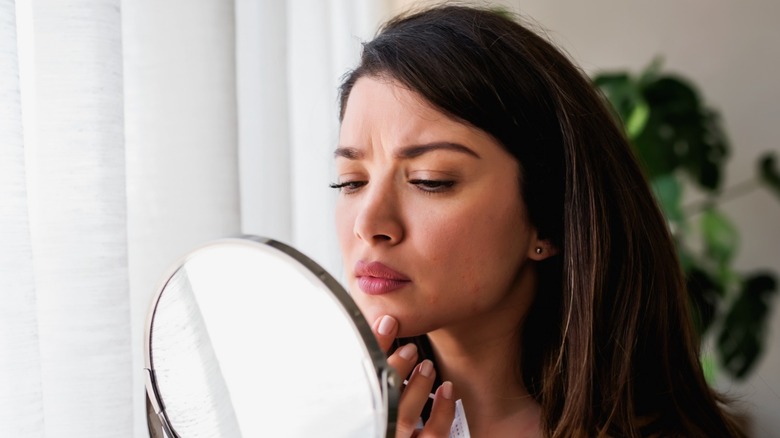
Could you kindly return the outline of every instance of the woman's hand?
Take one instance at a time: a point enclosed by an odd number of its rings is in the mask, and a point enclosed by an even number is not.
[[[396,438],[407,438],[411,437],[424,438],[447,438],[455,415],[455,402],[453,398],[452,386],[451,382],[445,382],[437,389],[430,417],[421,431],[416,429],[423,408],[428,399],[434,382],[435,371],[431,360],[425,360],[418,364],[418,353],[415,344],[406,344],[388,357],[388,363],[403,377],[411,375],[408,379],[409,383],[403,391],[400,397],[396,427]],[[381,349],[387,352],[395,339],[398,329],[397,320],[391,316],[385,315],[376,320],[372,328]]]

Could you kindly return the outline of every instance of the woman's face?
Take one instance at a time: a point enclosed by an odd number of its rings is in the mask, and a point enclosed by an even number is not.
[[[341,126],[339,145],[336,151],[339,193],[336,219],[348,287],[352,296],[370,323],[385,313],[396,317],[400,324],[400,336],[412,336],[447,327],[466,328],[494,318],[521,303],[526,307],[532,292],[521,286],[520,273],[536,244],[536,232],[529,223],[519,189],[517,161],[485,132],[447,117],[414,93],[389,79],[362,77],[355,84],[350,94]]]

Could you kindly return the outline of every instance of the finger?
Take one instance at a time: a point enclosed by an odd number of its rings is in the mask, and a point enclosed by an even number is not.
[[[434,402],[431,410],[431,414],[422,431],[418,436],[422,438],[447,437],[449,436],[455,414],[455,401],[453,400],[452,383],[448,381],[442,384],[436,391]]]
[[[399,348],[391,355],[387,359],[388,364],[394,368],[402,378],[404,378],[409,375],[417,362],[418,354],[417,346],[412,343],[403,345]]]
[[[414,433],[423,408],[428,399],[434,381],[435,373],[431,360],[424,360],[415,369],[406,387],[401,395],[399,403],[396,430],[396,437],[410,437]]]
[[[389,315],[385,315],[378,318],[373,324],[372,329],[382,351],[387,352],[392,344],[398,331],[398,323],[396,319]]]

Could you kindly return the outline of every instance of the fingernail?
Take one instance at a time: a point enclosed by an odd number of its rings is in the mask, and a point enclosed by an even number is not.
[[[378,328],[378,333],[381,335],[389,335],[395,327],[397,323],[395,319],[388,315],[384,315],[381,319]]]
[[[417,351],[417,348],[415,344],[409,343],[401,347],[399,351],[399,356],[408,361],[412,360],[415,355]]]
[[[433,365],[431,361],[426,359],[421,363],[420,368],[420,374],[425,377],[428,378],[430,377],[433,370]]]
[[[444,398],[448,400],[452,400],[452,383],[448,381],[445,382],[441,384],[441,393]]]

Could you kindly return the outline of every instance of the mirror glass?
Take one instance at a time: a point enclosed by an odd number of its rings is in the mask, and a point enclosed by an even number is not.
[[[221,240],[197,249],[176,265],[155,298],[147,324],[146,348],[147,388],[151,403],[167,435],[185,437],[287,436],[292,437],[331,436],[348,437],[385,437],[394,431],[390,419],[398,393],[383,353],[379,349],[367,323],[345,291],[334,279],[312,261],[288,246],[268,239],[249,237]]]

